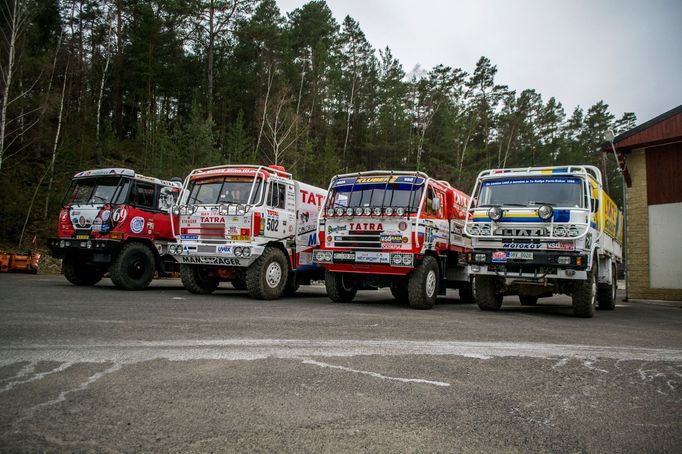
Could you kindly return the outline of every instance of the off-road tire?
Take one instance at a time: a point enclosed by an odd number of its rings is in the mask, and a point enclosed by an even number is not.
[[[471,282],[467,282],[460,285],[458,289],[459,292],[460,302],[466,304],[471,304],[475,303],[475,300],[473,290],[473,285]]]
[[[408,298],[410,306],[415,309],[431,309],[434,305],[437,299],[439,279],[439,269],[437,260],[430,256],[425,256],[423,260],[411,274],[409,277],[408,288]]]
[[[218,276],[211,276],[207,267],[200,265],[180,265],[180,275],[183,286],[190,292],[194,294],[212,294],[218,287],[220,282]]]
[[[79,286],[93,286],[101,280],[104,274],[104,271],[97,267],[77,260],[74,258],[68,257],[63,259],[62,264],[62,270],[65,277],[72,284]]]
[[[130,290],[140,290],[146,288],[152,280],[156,271],[156,262],[155,255],[149,247],[141,243],[132,242],[125,245],[119,253],[114,259],[109,270],[109,275],[114,284],[121,289]]]
[[[399,282],[391,285],[390,289],[393,296],[396,300],[402,304],[407,304],[409,301],[408,289],[404,282]]]
[[[588,271],[586,280],[577,282],[574,290],[572,294],[573,311],[574,317],[591,318],[595,316],[595,308],[597,300],[597,279],[596,258],[593,262],[592,270]]]
[[[494,276],[476,276],[474,279],[475,299],[480,310],[486,311],[499,311],[502,305],[503,297],[498,286],[498,279]]]
[[[279,249],[275,247],[266,247],[262,255],[251,264],[246,273],[246,283],[250,296],[257,299],[266,300],[278,299],[283,293],[287,282],[289,271],[288,260],[284,253]]]
[[[237,290],[247,290],[246,280],[245,275],[245,273],[239,272],[237,272],[233,278],[231,282],[232,286]]]
[[[519,295],[519,298],[521,305],[526,306],[533,306],[537,305],[538,300],[538,296],[523,296]]]
[[[344,282],[346,277],[346,273],[336,273],[325,270],[325,285],[328,297],[335,302],[351,302],[356,295],[357,289],[354,285]]]
[[[616,267],[612,263],[612,284],[608,284],[603,286],[598,286],[597,301],[599,310],[614,310],[616,305],[617,280],[616,271]]]
[[[288,276],[283,295],[288,297],[292,296],[296,293],[300,286],[300,282],[299,282],[297,274],[292,271],[290,271]]]

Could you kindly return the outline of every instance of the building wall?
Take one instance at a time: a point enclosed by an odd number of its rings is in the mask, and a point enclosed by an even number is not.
[[[626,159],[628,168],[632,178],[632,186],[627,191],[628,217],[627,221],[628,237],[627,253],[628,265],[628,289],[629,297],[633,299],[649,299],[682,300],[682,290],[676,289],[650,289],[650,268],[649,251],[650,247],[649,216],[649,210],[647,188],[646,150],[638,149],[631,152]]]

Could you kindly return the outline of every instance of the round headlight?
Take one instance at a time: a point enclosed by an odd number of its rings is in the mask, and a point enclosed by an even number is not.
[[[373,214],[377,216],[380,216],[382,211],[380,207],[375,207],[373,210]]]
[[[579,230],[576,225],[571,225],[568,230],[568,236],[575,237],[579,235]]]
[[[403,216],[405,213],[405,209],[401,207],[400,207],[396,209],[396,214],[399,216]]]
[[[335,212],[336,211],[332,208],[329,208],[326,213],[328,214],[326,215],[330,217],[334,216]]]
[[[391,262],[396,265],[398,265],[402,263],[402,259],[401,255],[397,254],[394,254],[391,258]]]
[[[496,206],[489,208],[488,214],[490,218],[494,221],[497,221],[501,219],[503,213],[501,208]]]
[[[325,261],[330,262],[332,261],[332,252],[330,251],[326,251],[324,257]]]
[[[345,213],[344,212],[343,208],[337,208],[336,207],[335,212],[337,216],[341,216]]]
[[[235,247],[233,251],[234,251],[235,256],[242,256],[243,250],[241,249],[243,248],[238,246],[236,247]]]
[[[363,210],[363,214],[366,216],[367,216],[371,215],[372,211],[371,208],[367,207],[366,206]]]
[[[350,208],[346,208],[346,214],[350,216],[353,215],[353,208],[348,207]]]
[[[392,207],[387,207],[386,209],[385,207],[384,213],[385,215],[389,216],[393,215],[394,211]]]
[[[479,235],[480,233],[480,227],[477,225],[473,225],[469,230],[472,235]]]
[[[249,257],[251,253],[251,251],[249,247],[245,247],[242,249],[242,253],[243,257]]]
[[[227,215],[228,211],[228,207],[225,205],[221,204],[219,207],[219,214],[224,216]]]
[[[490,225],[484,225],[481,227],[481,231],[480,231],[482,235],[490,235],[491,231]]]
[[[354,211],[356,216],[357,214],[358,216],[363,214],[363,210],[362,207],[356,207]]]
[[[66,247],[65,246],[65,241],[63,240],[62,239],[59,243],[59,247],[62,248]]]
[[[538,210],[538,214],[541,219],[545,220],[549,220],[553,215],[553,209],[551,206],[547,205],[542,205]]]
[[[565,237],[566,235],[566,230],[564,226],[558,226],[554,228],[554,235],[558,237]]]

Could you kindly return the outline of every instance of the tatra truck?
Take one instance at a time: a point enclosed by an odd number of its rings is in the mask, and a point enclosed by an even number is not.
[[[178,225],[173,227],[177,242],[170,247],[170,253],[180,265],[181,280],[187,291],[198,294],[209,294],[216,290],[221,281],[230,281],[236,289],[247,290],[252,297],[259,299],[274,299],[295,293],[300,284],[310,284],[311,279],[322,279],[323,270],[312,262],[312,250],[316,243],[316,220],[326,192],[322,189],[297,181],[280,166],[225,165],[193,170],[184,181],[180,202],[171,210],[178,218]]]
[[[465,255],[470,250],[468,240],[462,236],[469,197],[446,182],[435,180],[421,172],[383,171],[371,171],[336,176],[332,178],[324,208],[319,214],[319,246],[314,252],[314,261],[325,267],[325,280],[328,296],[335,302],[351,302],[359,290],[389,287],[396,299],[418,309],[432,309],[438,295],[445,295],[447,288],[458,288],[462,300],[473,302]]]
[[[474,277],[474,295],[481,310],[500,310],[504,295],[518,295],[521,305],[535,305],[540,298],[559,293],[571,295],[574,316],[593,317],[596,309],[613,310],[615,306],[617,283],[616,265],[622,261],[622,215],[614,202],[603,190],[601,173],[597,167],[586,166],[540,167],[487,170],[478,175],[468,209],[465,233],[471,238],[473,250],[468,256],[470,272]]]
[[[90,286],[98,283],[106,272],[117,287],[128,290],[139,290],[147,287],[156,273],[165,274],[176,267],[174,260],[166,255],[169,243],[175,241],[172,232],[169,211],[180,193],[180,181],[166,181],[138,174],[133,170],[121,168],[107,168],[84,171],[75,174],[59,215],[57,236],[47,240],[53,257],[62,259],[62,270],[67,280],[73,284],[81,286]]]

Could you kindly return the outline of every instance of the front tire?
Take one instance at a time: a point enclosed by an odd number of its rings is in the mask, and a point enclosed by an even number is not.
[[[126,244],[114,260],[109,271],[110,278],[117,287],[127,290],[140,290],[145,288],[149,285],[153,278],[156,270],[156,263],[154,253],[144,244],[134,242]]]
[[[597,282],[596,278],[597,274],[596,263],[596,258],[594,264],[591,270],[587,272],[587,279],[578,283],[572,295],[573,309],[574,317],[591,318],[595,316],[595,308],[597,297]]]
[[[198,265],[180,265],[180,275],[183,286],[190,292],[194,294],[211,294],[219,287],[219,277],[211,275],[208,267]]]
[[[474,280],[475,296],[478,307],[484,311],[496,311],[500,310],[502,304],[503,296],[500,291],[499,280],[493,276],[476,276]]]
[[[254,298],[264,300],[270,300],[279,298],[283,293],[286,285],[289,273],[288,264],[288,259],[282,251],[274,247],[266,247],[263,253],[248,269],[246,273],[246,284],[250,295]]]
[[[409,301],[408,289],[403,280],[393,283],[390,288],[392,294],[395,299],[402,304],[407,304]]]
[[[65,277],[72,284],[79,286],[92,286],[99,282],[105,273],[99,268],[79,261],[72,257],[65,257],[62,262],[62,270]]]
[[[422,262],[412,273],[409,278],[408,289],[408,296],[410,307],[417,309],[431,309],[436,302],[439,280],[439,268],[436,259],[430,256],[425,256]]]
[[[458,290],[461,303],[469,304],[473,304],[475,301],[473,289],[473,286],[471,282],[466,282],[468,283],[461,284]]]
[[[356,295],[357,289],[349,279],[346,273],[336,273],[325,270],[325,285],[327,294],[332,301],[341,303],[346,302],[351,302]]]
[[[616,267],[612,263],[612,283],[598,288],[597,300],[598,302],[598,310],[614,310],[616,305],[617,280],[616,273]]]

